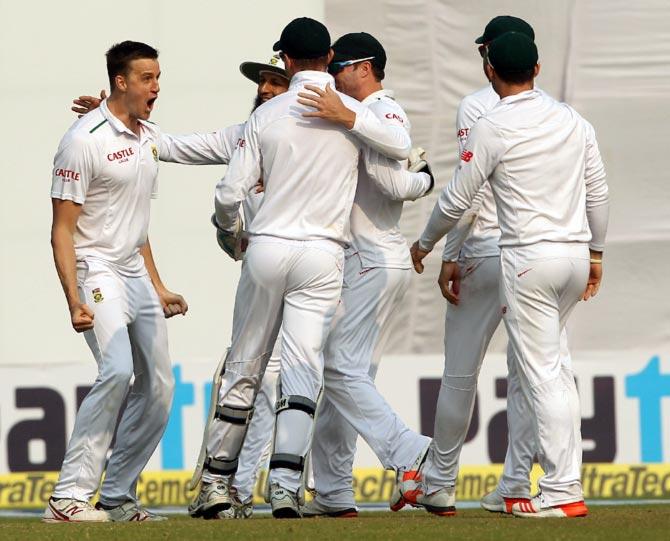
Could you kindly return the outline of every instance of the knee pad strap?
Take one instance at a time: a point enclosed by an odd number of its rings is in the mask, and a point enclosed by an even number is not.
[[[215,417],[216,419],[238,425],[248,425],[253,416],[254,408],[255,407],[245,408],[227,405],[220,405],[216,407]]]
[[[205,469],[213,474],[220,475],[232,475],[237,471],[238,465],[238,458],[231,460],[218,459],[214,457],[207,457],[204,464]]]
[[[313,417],[317,406],[315,402],[306,397],[295,395],[287,395],[289,396],[284,396],[277,400],[275,407],[275,411],[277,414],[284,410],[293,409],[302,411]]]
[[[286,468],[302,472],[304,469],[305,458],[302,456],[285,453],[276,453],[271,456],[269,467],[270,469],[281,468]]]

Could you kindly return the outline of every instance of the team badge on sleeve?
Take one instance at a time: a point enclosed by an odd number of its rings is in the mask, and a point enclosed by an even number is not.
[[[95,304],[102,302],[104,299],[103,295],[100,289],[101,288],[96,288],[92,290],[93,300]]]
[[[151,146],[151,150],[154,161],[158,162],[159,160],[159,153],[158,148],[157,146],[152,144]]]
[[[461,153],[460,159],[461,158],[462,161],[469,162],[472,158],[473,157],[473,153],[469,151],[465,150]]]

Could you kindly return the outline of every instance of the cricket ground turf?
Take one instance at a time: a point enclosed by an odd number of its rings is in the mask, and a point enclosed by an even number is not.
[[[57,524],[43,524],[37,516],[24,518],[0,518],[0,541],[22,540],[55,540],[134,541],[174,539],[203,541],[212,539],[269,541],[280,540],[294,541],[305,540],[401,540],[406,541],[429,540],[492,540],[501,541],[582,540],[597,541],[630,540],[637,541],[670,539],[670,505],[666,504],[643,505],[592,506],[588,517],[576,519],[521,519],[474,509],[459,510],[455,517],[440,518],[421,511],[393,513],[387,512],[362,512],[357,519],[332,519],[274,520],[266,513],[249,520],[219,520],[213,521],[195,520],[183,515],[171,515],[169,521],[152,523]]]

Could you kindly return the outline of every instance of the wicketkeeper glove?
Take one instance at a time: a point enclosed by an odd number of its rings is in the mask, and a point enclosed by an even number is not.
[[[410,150],[408,161],[408,170],[412,172],[420,172],[428,174],[430,178],[430,185],[428,189],[425,193],[426,196],[428,194],[433,190],[435,182],[431,169],[427,161],[426,151],[420,147],[415,147]]]
[[[211,218],[211,222],[217,228],[216,236],[219,247],[231,258],[236,261],[242,259],[242,237],[243,227],[242,220],[238,217],[235,223],[235,231],[228,231],[221,228],[216,219],[216,215],[214,213]]]

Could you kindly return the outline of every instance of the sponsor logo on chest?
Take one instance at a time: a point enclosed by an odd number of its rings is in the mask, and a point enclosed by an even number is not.
[[[401,123],[402,124],[404,124],[404,120],[398,115],[394,113],[388,113],[384,116],[388,119],[391,120],[395,120]]]
[[[128,148],[112,152],[107,155],[107,160],[111,162],[123,163],[128,161],[130,157],[134,155],[134,151],[132,147],[128,147]]]

